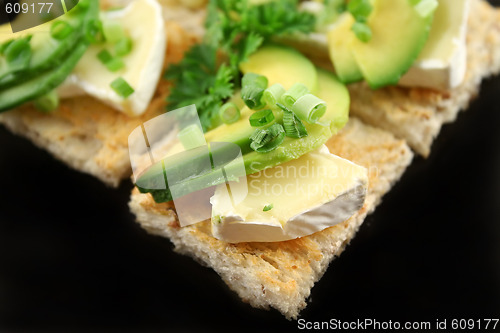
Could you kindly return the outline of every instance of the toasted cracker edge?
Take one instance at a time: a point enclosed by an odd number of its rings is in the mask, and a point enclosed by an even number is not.
[[[132,193],[129,205],[142,227],[152,234],[170,238],[177,252],[188,255],[214,269],[232,290],[236,292],[243,300],[258,308],[275,308],[288,318],[296,318],[306,305],[306,301],[315,282],[319,280],[326,270],[330,261],[341,253],[352,238],[368,213],[372,212],[383,196],[400,177],[411,161],[413,154],[404,141],[396,139],[390,134],[382,130],[365,125],[353,117],[344,130],[328,143],[331,152],[368,168],[369,172],[369,187],[365,205],[357,214],[347,221],[307,237],[284,242],[268,243],[249,243],[231,244],[220,241],[211,236],[210,222],[206,221],[192,226],[180,228],[173,207],[169,204],[156,204],[149,194],[141,194],[135,189]]]

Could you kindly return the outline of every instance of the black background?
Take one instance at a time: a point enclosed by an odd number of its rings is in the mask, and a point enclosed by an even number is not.
[[[297,328],[297,321],[288,321],[276,311],[257,310],[241,302],[211,269],[203,267],[191,259],[174,253],[168,240],[148,235],[135,222],[126,205],[132,185],[126,180],[119,189],[110,189],[92,177],[73,171],[27,141],[0,129],[0,331],[151,331],[288,331]],[[480,95],[454,124],[444,126],[428,159],[416,158],[401,180],[384,198],[383,202],[366,221],[343,255],[332,263],[324,276],[313,289],[308,305],[300,317],[310,321],[326,321],[333,318],[347,321],[368,318],[397,321],[432,321],[457,318],[500,318],[500,76],[483,82]]]

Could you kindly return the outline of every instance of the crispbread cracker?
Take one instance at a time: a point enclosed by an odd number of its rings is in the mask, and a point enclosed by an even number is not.
[[[363,83],[350,85],[351,99],[351,113],[374,126],[383,128],[406,140],[413,149],[424,156],[429,154],[432,141],[438,134],[442,125],[455,119],[460,109],[464,109],[477,93],[482,79],[500,70],[500,11],[494,9],[483,0],[472,0],[467,39],[469,62],[466,81],[462,86],[449,92],[441,93],[429,90],[394,87],[372,91]],[[15,133],[27,137],[37,145],[46,149],[59,159],[76,169],[93,175],[110,185],[115,186],[131,173],[127,148],[127,136],[137,125],[163,111],[168,85],[162,80],[147,113],[140,118],[129,118],[92,98],[84,97],[64,101],[60,112],[50,115],[44,115],[37,112],[29,105],[0,114],[0,122]],[[183,27],[190,29],[189,34],[173,21],[167,21],[168,45],[166,64],[177,61],[181,58],[183,53],[203,32],[202,26],[203,10],[189,10],[178,6],[176,0],[162,0],[166,18],[181,23]]]
[[[76,169],[94,176],[111,186],[117,186],[121,180],[130,176],[131,170],[128,152],[128,137],[132,130],[147,120],[159,114],[164,112],[169,88],[169,83],[161,79],[154,96],[145,114],[137,118],[132,118],[90,97],[79,97],[63,100],[58,110],[50,114],[44,114],[38,111],[29,103],[14,110],[0,114],[0,122],[13,132],[26,137],[38,146],[47,150],[59,159]],[[171,63],[178,62],[182,57],[184,52],[197,40],[186,32],[175,23],[167,21],[166,26],[168,44],[164,67]]]
[[[387,132],[366,125],[353,117],[344,129],[329,141],[328,146],[331,152],[368,168],[369,172],[369,187],[365,204],[359,213],[347,221],[307,237],[284,242],[268,243],[249,243],[231,244],[220,241],[211,236],[210,222],[208,221],[180,229],[172,203],[156,204],[149,194],[140,194],[137,189],[133,191],[129,205],[136,216],[138,221],[148,232],[169,238],[174,244],[176,251],[193,257],[214,269],[233,291],[237,292],[241,298],[255,307],[264,308],[276,308],[288,318],[296,318],[301,310],[306,306],[306,300],[314,283],[320,279],[331,260],[342,252],[346,244],[351,240],[368,213],[372,212],[383,196],[400,177],[412,158],[412,153],[404,141],[396,139]]]

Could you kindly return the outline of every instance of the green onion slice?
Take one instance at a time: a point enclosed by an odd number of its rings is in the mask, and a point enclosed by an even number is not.
[[[228,102],[226,103],[220,107],[219,111],[219,115],[223,123],[227,124],[231,124],[239,120],[240,118],[240,110],[236,104],[232,102]]]
[[[366,43],[370,41],[372,37],[372,32],[370,27],[365,23],[360,22],[356,22],[352,25],[351,29],[355,34],[358,39],[363,42]]]
[[[58,21],[53,24],[52,25],[50,31],[51,37],[57,40],[61,40],[66,38],[67,37],[73,32],[74,28],[68,23],[64,21]]]
[[[121,58],[116,57],[114,58],[113,58],[105,64],[105,65],[109,71],[110,70],[111,72],[115,72],[125,67],[125,65]]]
[[[278,83],[269,87],[264,91],[263,96],[264,102],[269,106],[274,106],[279,102],[280,102],[281,98],[286,91],[282,85]]]
[[[326,113],[326,102],[315,96],[311,94],[308,94],[303,96],[296,101],[292,107],[292,111],[302,120],[307,122],[311,124],[317,123],[320,118]]]
[[[250,136],[251,142],[250,146],[253,150],[258,152],[263,153],[269,152],[276,149],[284,140],[285,136],[285,132],[281,124],[277,123],[266,129],[258,129]]]
[[[132,42],[131,38],[127,37],[124,37],[117,41],[114,47],[115,53],[118,56],[123,56],[127,55],[131,52],[132,48]]]
[[[293,105],[296,101],[297,100],[304,95],[309,93],[309,90],[304,84],[300,83],[296,83],[285,93],[282,95],[281,102],[288,108],[292,108]]]
[[[125,65],[121,58],[117,57],[114,57],[105,49],[103,50],[97,54],[97,57],[103,65],[105,65],[110,72],[115,72],[125,67]]]
[[[253,114],[249,117],[249,119],[251,126],[255,127],[259,127],[264,126],[272,122],[275,118],[274,114],[273,114],[272,110],[268,109],[258,111]]]
[[[291,110],[287,108],[283,105],[278,103],[277,106],[283,110],[283,119],[284,129],[287,137],[298,138],[306,137],[308,134],[306,128],[302,122]]]
[[[205,145],[206,141],[203,132],[199,126],[195,124],[191,124],[181,130],[178,134],[178,138],[182,144],[185,149],[188,150],[196,148]]]
[[[46,113],[54,111],[59,105],[59,97],[56,92],[55,89],[47,94],[40,97],[39,97],[33,101],[35,106],[38,110]]]
[[[353,16],[357,22],[366,22],[368,17],[371,13],[373,9],[370,0],[350,0],[347,7],[348,10]]]
[[[9,67],[11,71],[16,71],[21,70],[29,66],[31,59],[32,53],[30,43],[31,36],[27,36],[27,37],[14,40],[10,42],[5,46],[4,53]]]
[[[242,81],[242,86],[241,95],[243,100],[247,106],[251,109],[258,109],[263,108],[264,104],[262,100],[263,94],[268,84],[268,79],[264,76],[253,73],[248,73],[243,76]]]
[[[107,41],[113,44],[117,43],[117,42],[126,37],[125,32],[122,25],[118,22],[114,21],[104,21],[102,25],[102,29],[104,36],[106,40]]]
[[[113,59],[113,57],[110,53],[110,52],[105,49],[103,50],[97,54],[97,58],[99,59],[101,63],[105,65],[107,63]]]
[[[127,81],[125,81],[122,77],[118,77],[120,78],[115,79],[110,85],[113,90],[120,96],[124,98],[126,98],[130,96],[130,95],[134,93],[134,89],[129,85]]]
[[[88,42],[93,43],[99,43],[104,41],[103,30],[103,25],[101,21],[97,19],[92,19],[94,20],[90,20],[86,26],[84,33],[85,34],[85,38]]]

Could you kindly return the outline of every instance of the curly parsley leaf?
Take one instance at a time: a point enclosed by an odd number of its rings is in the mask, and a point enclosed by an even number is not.
[[[246,0],[211,0],[208,6],[207,11],[205,40],[189,50],[179,64],[170,66],[164,76],[175,83],[168,98],[169,109],[171,110],[192,104],[196,104],[204,132],[219,125],[218,112],[223,102],[233,95],[235,86],[239,85],[240,78],[239,65],[258,49],[263,42],[271,37],[299,32],[306,33],[313,31],[316,23],[314,15],[298,11],[298,0],[279,0],[257,5],[252,5]],[[217,67],[218,60],[223,60],[223,64]]]

